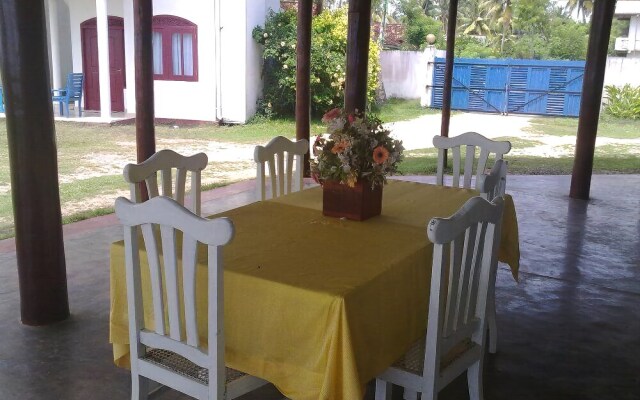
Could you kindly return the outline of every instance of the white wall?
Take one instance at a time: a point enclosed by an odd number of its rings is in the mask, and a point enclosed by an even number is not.
[[[249,118],[255,114],[257,99],[261,96],[263,87],[262,76],[262,46],[255,41],[252,36],[253,28],[259,25],[263,27],[270,8],[277,12],[279,8],[279,0],[261,0],[260,2],[247,8],[246,41],[246,64],[247,68],[246,73],[246,118]]]
[[[247,0],[221,0],[221,83],[221,119],[231,122],[245,122],[247,118],[246,93],[246,80],[247,61],[245,48],[248,34],[246,25],[247,5]],[[258,1],[248,0],[253,3]],[[251,3],[251,7],[256,5]]]
[[[198,82],[193,82],[156,80],[154,85],[155,107],[155,114],[157,118],[175,118],[191,120],[215,121],[215,96],[213,95],[215,88],[214,37],[215,33],[213,23],[214,14],[213,1],[207,0],[176,1],[172,0],[154,0],[153,7],[154,15],[174,15],[188,20],[197,25],[198,55]]]
[[[380,51],[381,76],[386,96],[390,98],[394,98],[416,99],[420,98],[424,92],[427,79],[427,67],[426,58],[423,52],[415,51]]]
[[[640,58],[614,57],[608,57],[605,73],[604,85],[609,85],[622,86],[627,83],[633,86],[640,86]]]

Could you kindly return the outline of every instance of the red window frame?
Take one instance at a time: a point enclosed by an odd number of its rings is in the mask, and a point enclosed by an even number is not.
[[[153,17],[152,27],[152,31],[161,34],[162,46],[162,73],[153,75],[155,80],[186,81],[198,81],[198,57],[197,34],[197,25],[183,18],[170,15],[159,15]],[[193,76],[183,75],[173,75],[173,61],[172,34],[192,34]],[[184,50],[181,54],[181,69],[184,73]]]

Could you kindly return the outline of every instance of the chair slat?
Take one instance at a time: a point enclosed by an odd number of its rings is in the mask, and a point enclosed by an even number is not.
[[[470,226],[465,232],[464,239],[463,254],[461,260],[461,270],[459,284],[459,299],[455,318],[456,322],[455,325],[456,327],[464,325],[467,318],[467,313],[470,299],[469,292],[469,281],[472,267],[473,251],[477,238],[477,226]]]
[[[268,159],[267,165],[269,170],[270,183],[271,187],[271,194],[272,198],[276,198],[277,196],[277,178],[275,160],[275,154],[271,154]]]
[[[150,281],[152,292],[152,299],[154,312],[155,330],[159,335],[165,335],[165,324],[164,301],[162,288],[163,284],[161,264],[160,263],[156,232],[151,224],[144,224],[141,227],[145,244],[150,274]]]
[[[202,192],[201,183],[201,173],[191,173],[191,186],[190,190],[191,194],[191,210],[197,215],[201,215],[201,190]]]
[[[472,263],[472,268],[470,272],[471,284],[469,295],[472,299],[477,299],[477,295],[478,287],[477,283],[479,279],[481,271],[484,249],[484,241],[480,240],[475,243],[474,250],[474,257]],[[478,224],[479,228],[479,236],[481,237],[486,238],[488,225],[485,221]],[[467,319],[474,317],[476,314],[477,301],[471,301],[470,304]]]
[[[455,187],[459,187],[460,175],[460,162],[461,156],[460,147],[456,147],[452,149],[453,157],[453,165],[452,182],[452,186]]]
[[[176,175],[174,193],[173,197],[177,202],[181,204],[185,204],[186,179],[187,171],[188,170],[180,168],[176,170]]]
[[[157,179],[157,175],[154,173],[153,175],[146,179],[145,180],[147,188],[149,198],[153,198],[159,196],[159,191]]]
[[[183,239],[182,260],[184,309],[187,340],[187,344],[196,347],[199,345],[199,339],[197,326],[196,303],[197,244],[196,240],[185,234]]]
[[[294,186],[295,177],[293,168],[294,164],[294,155],[290,154],[284,154],[283,152],[283,156],[286,156],[286,171],[282,174],[284,179],[286,179],[286,187],[285,194],[291,193]]]
[[[466,148],[465,158],[463,187],[467,189],[471,187],[471,181],[474,174],[473,170],[473,166],[475,159],[475,154],[476,150],[475,146],[471,145],[467,145]]]
[[[171,168],[163,168],[162,170],[161,168],[162,190],[161,192],[163,196],[174,198],[173,197],[172,176],[172,172]]]
[[[284,152],[277,152],[277,170],[278,192],[278,196],[282,196],[286,193],[285,188],[285,167]]]
[[[169,319],[169,332],[172,339],[179,341],[181,340],[180,324],[178,278],[177,260],[176,253],[176,237],[175,230],[169,226],[160,226],[162,242],[162,249],[164,265],[165,283],[167,296],[166,300],[167,304]]]

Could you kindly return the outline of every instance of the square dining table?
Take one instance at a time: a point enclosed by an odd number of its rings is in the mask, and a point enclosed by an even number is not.
[[[395,361],[417,340],[425,335],[433,245],[427,240],[426,227],[430,218],[450,216],[470,198],[479,195],[477,191],[410,182],[391,181],[384,188],[382,214],[361,222],[322,216],[322,188],[316,187],[268,201],[257,202],[216,215],[231,218],[237,232],[232,242],[224,248],[224,316],[227,366],[260,377],[271,382],[287,397],[294,400],[355,400],[363,398],[366,384]],[[110,336],[116,365],[125,367],[129,364],[128,325],[123,241],[111,245],[111,297]],[[518,228],[513,200],[507,195],[501,238],[499,259],[509,265],[516,281],[519,265]],[[198,300],[202,308],[206,307],[206,250],[199,254]],[[206,343],[206,320],[200,327],[201,338]],[[147,259],[141,249],[141,262]],[[153,324],[152,318],[146,318],[146,324]]]

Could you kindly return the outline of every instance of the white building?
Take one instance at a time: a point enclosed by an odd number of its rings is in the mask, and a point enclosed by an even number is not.
[[[261,49],[251,36],[254,26],[263,25],[269,9],[279,10],[279,0],[153,0],[153,27],[155,112],[156,118],[184,120],[244,122],[255,113],[257,99],[261,92]],[[135,113],[135,85],[133,0],[47,0],[47,19],[50,41],[52,88],[64,87],[69,72],[83,72],[85,77],[84,109],[99,110],[102,117],[109,118],[112,112]]]
[[[622,19],[629,19],[629,31],[627,37],[620,37],[616,38],[615,47],[616,51],[623,51],[627,53],[626,57],[635,58],[640,58],[640,1],[624,1],[620,0],[616,2],[615,18]]]

